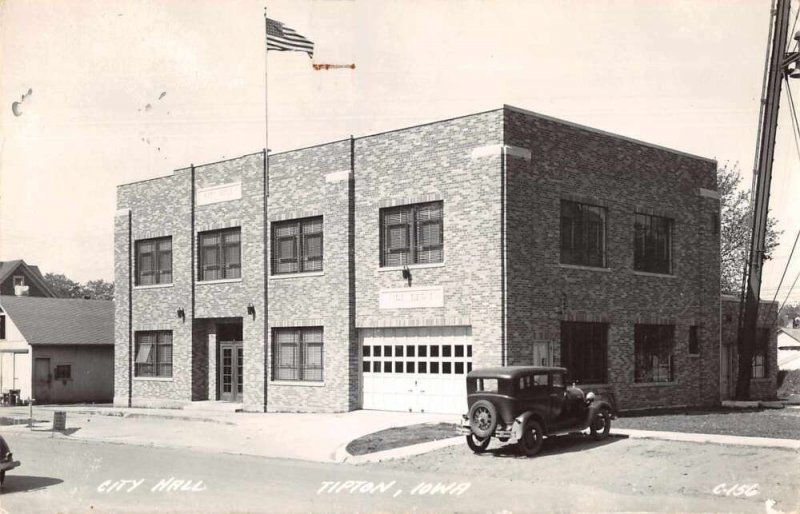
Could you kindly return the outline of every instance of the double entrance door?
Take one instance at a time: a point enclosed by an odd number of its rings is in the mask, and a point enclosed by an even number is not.
[[[220,399],[224,401],[238,402],[242,401],[243,395],[243,343],[240,341],[233,341],[229,342],[220,342],[219,346],[220,350],[219,377]]]

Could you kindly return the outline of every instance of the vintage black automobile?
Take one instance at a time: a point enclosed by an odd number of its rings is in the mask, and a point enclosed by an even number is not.
[[[492,437],[504,442],[517,442],[521,453],[527,456],[533,456],[541,450],[545,436],[584,431],[588,427],[593,438],[599,440],[608,436],[614,412],[610,403],[591,392],[585,394],[580,388],[566,385],[566,368],[527,366],[509,366],[473,370],[466,376],[467,388],[468,414],[463,416],[459,432],[466,435],[468,447],[478,454],[486,450]]]
[[[0,436],[0,485],[2,485],[5,479],[6,471],[19,466],[21,462],[13,460],[13,456],[6,442],[2,436]]]

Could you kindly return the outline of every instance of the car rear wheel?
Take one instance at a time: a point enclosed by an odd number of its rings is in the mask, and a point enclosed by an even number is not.
[[[611,418],[608,409],[603,408],[599,411],[592,422],[590,429],[591,436],[595,440],[602,440],[609,436],[611,424]]]
[[[497,425],[497,411],[494,405],[490,402],[486,400],[479,400],[472,405],[469,412],[470,427],[474,435],[480,438],[487,439],[492,435]]]
[[[543,445],[544,435],[542,425],[536,420],[531,419],[526,422],[520,439],[518,443],[519,448],[522,454],[529,457],[536,455],[541,449]]]
[[[491,438],[487,437],[482,439],[474,435],[475,434],[471,434],[466,436],[467,444],[470,449],[474,452],[479,454],[485,452],[488,447]]]

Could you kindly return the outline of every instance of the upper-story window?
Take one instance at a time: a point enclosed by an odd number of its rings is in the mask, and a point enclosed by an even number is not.
[[[20,275],[21,276],[13,276],[13,284],[15,287],[18,286],[24,286],[25,284],[25,277]]]
[[[607,212],[604,207],[570,201],[561,200],[561,263],[565,264],[601,267],[606,266],[606,222]]]
[[[160,238],[136,241],[135,245],[136,251],[136,271],[135,275],[136,279],[136,285],[144,285],[167,284],[172,283],[172,238],[170,236]]]
[[[673,220],[665,217],[635,213],[634,269],[638,271],[666,274],[672,273],[672,242]]]
[[[241,231],[240,227],[198,233],[199,256],[198,281],[205,281],[241,278]]]
[[[442,201],[380,209],[381,267],[401,266],[409,264],[438,263],[443,262],[443,205]]]
[[[1,314],[0,315],[0,340],[5,340],[6,338],[6,319],[5,315]]]
[[[304,219],[276,222],[272,224],[272,275],[323,270],[323,220],[322,216]]]

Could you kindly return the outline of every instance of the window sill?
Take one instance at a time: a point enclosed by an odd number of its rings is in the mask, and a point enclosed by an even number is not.
[[[306,381],[296,380],[298,381],[288,380],[274,380],[270,381],[270,385],[283,386],[290,386],[313,387],[325,387],[325,382]]]
[[[687,353],[688,357],[697,358],[701,357],[700,356],[700,354],[698,353]]]
[[[611,268],[605,267],[597,267],[580,265],[576,265],[559,263],[560,268],[569,269],[581,270],[603,272],[611,272]]]
[[[138,285],[134,286],[134,290],[141,290],[156,289],[173,287],[174,286],[173,282],[168,284],[164,284],[142,285]]]
[[[146,381],[167,382],[173,382],[175,378],[171,377],[134,377],[133,380],[136,381]]]
[[[653,387],[666,386],[666,387],[679,385],[678,382],[673,381],[671,382],[635,382],[631,385],[634,387]]]
[[[410,270],[419,269],[441,268],[445,266],[445,261],[440,263],[413,264],[405,266],[380,267],[380,264],[378,270],[380,272],[392,272],[401,271],[407,268]]]
[[[772,378],[751,378],[751,383],[755,382],[756,383],[768,383],[772,382]]]
[[[229,279],[209,280],[205,280],[201,281],[201,280],[196,281],[196,285],[211,285],[215,284],[234,283],[242,282],[242,278],[236,278],[234,279]]]
[[[269,278],[269,280],[277,280],[297,278],[308,277],[317,277],[326,275],[324,271],[315,271],[309,272],[288,273],[272,275]]]
[[[633,273],[634,275],[645,276],[655,277],[670,278],[676,278],[678,277],[674,274],[657,273],[641,271],[634,270]]]

